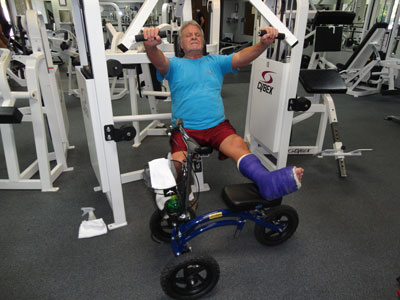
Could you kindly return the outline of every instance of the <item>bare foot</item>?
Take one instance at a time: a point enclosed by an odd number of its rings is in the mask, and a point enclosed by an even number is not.
[[[295,173],[299,181],[301,182],[304,172],[304,169],[302,168],[295,168]]]

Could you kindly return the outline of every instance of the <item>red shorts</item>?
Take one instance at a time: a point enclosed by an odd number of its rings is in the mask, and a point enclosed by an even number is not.
[[[236,134],[236,130],[232,126],[229,121],[230,120],[225,120],[216,126],[208,129],[201,130],[189,129],[185,129],[186,133],[191,137],[195,139],[201,146],[211,146],[218,151],[221,143],[229,136],[233,134]],[[172,135],[170,139],[171,151],[173,153],[180,151],[188,151],[180,133],[175,131]],[[228,158],[223,153],[219,152],[219,159],[223,160]]]

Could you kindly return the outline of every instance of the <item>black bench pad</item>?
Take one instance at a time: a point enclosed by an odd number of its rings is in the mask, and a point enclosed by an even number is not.
[[[300,80],[305,90],[309,93],[329,94],[342,93],[346,93],[347,87],[344,81],[340,75],[336,70],[318,70],[301,69],[300,72]]]
[[[21,122],[23,115],[19,109],[15,107],[0,107],[0,123],[3,124],[17,123],[21,123]]]
[[[223,198],[228,207],[233,211],[237,211],[250,210],[254,209],[257,205],[261,205],[264,207],[271,207],[280,205],[282,201],[282,198],[277,199],[269,201],[262,198],[260,194],[257,186],[253,183],[245,183],[243,184],[237,184],[225,186],[223,190]]]

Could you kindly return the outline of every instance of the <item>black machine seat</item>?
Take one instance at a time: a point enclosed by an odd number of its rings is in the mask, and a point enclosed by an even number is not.
[[[331,70],[309,69],[302,69],[300,72],[300,81],[305,89],[308,93],[319,94],[328,94],[346,93],[347,89],[344,81],[340,75],[337,70]]]
[[[269,201],[262,198],[258,191],[258,187],[253,183],[245,183],[243,184],[237,184],[225,186],[223,190],[223,198],[228,207],[233,211],[239,211],[250,210],[255,209],[256,206],[261,205],[264,207],[272,207],[280,205],[282,201],[282,198],[277,199]]]
[[[15,107],[0,107],[0,124],[4,124],[21,123],[23,116],[22,112],[17,108]]]

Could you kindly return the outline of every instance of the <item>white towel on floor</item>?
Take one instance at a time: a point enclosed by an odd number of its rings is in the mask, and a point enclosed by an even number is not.
[[[82,221],[81,226],[80,224],[78,239],[84,238],[88,238],[97,236],[102,235],[107,233],[107,227],[105,223],[102,218],[98,218],[100,219],[96,219],[87,221]]]

